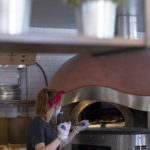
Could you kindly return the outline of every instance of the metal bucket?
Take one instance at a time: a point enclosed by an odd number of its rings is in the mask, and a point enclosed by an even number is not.
[[[117,14],[116,31],[116,35],[120,37],[129,38],[137,39],[139,38],[143,38],[145,36],[144,23],[145,23],[144,18],[144,0],[127,0],[118,7]]]
[[[20,86],[18,85],[1,85],[0,88],[0,101],[7,100],[20,100],[21,98],[21,93]]]
[[[0,0],[0,33],[11,34],[20,34],[27,31],[29,26],[31,13],[31,8],[32,0]]]
[[[77,26],[79,34],[81,34],[94,37],[103,38],[113,38],[114,36],[115,28],[116,12],[117,4],[111,1],[100,0],[96,0],[96,1],[85,2],[80,5],[76,7],[76,18]]]

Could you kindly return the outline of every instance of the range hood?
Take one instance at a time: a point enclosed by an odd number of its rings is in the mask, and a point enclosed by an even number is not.
[[[135,51],[137,52],[124,53],[113,55],[106,56],[104,55],[99,56],[87,55],[78,55],[73,58],[64,64],[56,73],[53,77],[48,87],[51,89],[63,90],[68,92],[63,98],[63,104],[65,105],[77,102],[84,100],[95,100],[99,101],[110,102],[118,104],[139,110],[146,111],[150,111],[150,65],[149,67],[150,61],[150,51]]]

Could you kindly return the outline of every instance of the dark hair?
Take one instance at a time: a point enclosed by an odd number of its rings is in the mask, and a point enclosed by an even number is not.
[[[49,110],[49,107],[50,109],[48,102],[52,99],[56,97],[58,93],[56,90],[52,89],[50,90],[45,88],[43,89],[38,93],[36,101],[36,112],[38,116],[39,114],[39,116],[44,118],[45,120],[46,118],[47,111]]]

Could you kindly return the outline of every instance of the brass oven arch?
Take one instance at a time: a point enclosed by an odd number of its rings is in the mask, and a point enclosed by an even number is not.
[[[101,102],[99,101],[95,101],[86,100],[79,102],[73,109],[71,113],[72,122],[74,123],[78,123],[79,116],[80,114],[84,109],[92,104],[93,104],[97,102]],[[134,122],[134,118],[132,113],[129,108],[116,104],[112,103],[109,103],[118,109],[122,114],[125,120],[125,126],[128,127],[133,127]]]

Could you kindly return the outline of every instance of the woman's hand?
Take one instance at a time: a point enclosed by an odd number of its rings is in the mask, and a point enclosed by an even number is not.
[[[68,135],[68,140],[64,142],[66,143],[62,142],[61,144],[61,147],[67,146],[65,145],[67,144],[72,141],[72,140],[75,136],[77,134],[81,131],[86,129],[89,125],[89,121],[88,120],[84,120],[80,122],[75,126],[73,127],[73,131],[69,133],[71,134]]]
[[[80,122],[75,126],[77,127],[74,127],[74,130],[77,134],[81,131],[85,130],[87,127],[88,129],[88,127],[90,124],[88,120],[84,120]]]
[[[59,124],[59,126],[57,128],[58,132],[58,136],[62,141],[66,141],[68,139],[68,135],[71,127],[71,122],[66,122]]]

